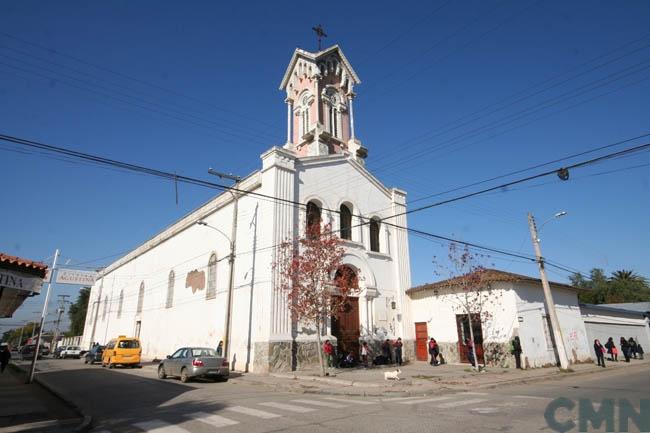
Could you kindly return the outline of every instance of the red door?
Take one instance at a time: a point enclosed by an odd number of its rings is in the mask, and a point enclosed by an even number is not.
[[[360,333],[359,310],[358,298],[354,297],[348,297],[343,311],[339,313],[338,317],[332,317],[331,325],[332,331],[332,335],[337,338],[337,348],[338,354],[344,356],[351,352],[354,354],[355,359],[359,359],[359,343]]]
[[[428,361],[428,349],[427,342],[428,338],[427,323],[425,322],[419,322],[415,323],[416,345],[416,359],[422,361]]]
[[[458,350],[460,362],[465,363],[469,363],[468,352],[467,346],[464,344],[465,338],[470,339],[469,322],[468,315],[460,315],[456,315],[458,338]],[[477,356],[479,364],[485,364],[484,355],[482,331],[479,315],[474,313],[472,316],[472,329]]]

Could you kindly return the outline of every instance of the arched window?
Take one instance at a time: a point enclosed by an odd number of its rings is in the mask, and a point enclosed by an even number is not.
[[[145,290],[145,286],[144,282],[141,282],[138,295],[138,299],[136,313],[141,313],[143,308],[144,294]]]
[[[310,106],[312,102],[312,98],[311,98],[309,93],[305,93],[300,102],[301,104],[300,112],[301,116],[301,136],[303,136],[310,131]]]
[[[369,225],[370,227],[370,250],[376,252],[380,251],[379,233],[380,235],[380,222],[378,218],[372,218]]]
[[[320,235],[321,214],[321,210],[319,206],[314,202],[310,201],[307,205],[306,211],[307,215],[306,226],[306,234],[308,237],[312,237]]]
[[[117,314],[117,318],[120,318],[122,313],[123,304],[123,300],[124,296],[123,290],[120,291],[119,300]]]
[[[347,205],[343,204],[340,207],[340,237],[343,239],[351,240],[352,213],[350,209]]]
[[[328,128],[331,135],[337,138],[340,138],[340,121],[339,98],[337,91],[332,88],[326,90],[324,101],[325,100],[327,110],[327,114]]]
[[[106,317],[108,304],[108,296],[105,296],[104,305],[102,315],[102,320],[104,321]]]
[[[206,299],[212,299],[216,297],[216,288],[217,266],[217,257],[214,252],[209,258],[208,267],[208,277],[206,295]]]
[[[175,282],[175,274],[173,270],[171,270],[168,277],[168,280],[167,295],[165,307],[170,309],[173,305],[174,286]]]

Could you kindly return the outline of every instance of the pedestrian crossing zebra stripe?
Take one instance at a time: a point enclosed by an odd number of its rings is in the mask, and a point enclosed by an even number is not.
[[[280,415],[260,410],[241,406],[229,406],[224,409],[227,410],[242,414],[264,419],[269,419],[276,418],[280,417]]]
[[[473,404],[482,403],[488,400],[484,399],[470,399],[468,400],[454,401],[446,403],[441,404],[436,406],[438,408],[452,408],[460,406],[464,406]]]
[[[186,416],[192,419],[215,427],[224,427],[239,424],[239,422],[219,415],[202,412],[196,412]]]
[[[272,402],[265,402],[259,404],[261,405],[271,407],[278,409],[299,413],[305,413],[314,411],[317,409],[312,408],[284,403]]]
[[[375,401],[359,400],[351,399],[347,399],[335,397],[326,397],[323,399],[339,402],[351,404],[369,405],[376,404],[378,403]]]
[[[135,423],[134,426],[149,433],[190,433],[189,431],[181,427],[164,422],[160,420],[152,420],[150,421]]]
[[[292,400],[292,402],[310,405],[320,406],[324,407],[333,408],[343,408],[347,406],[339,403],[327,402],[316,400],[298,399],[294,399],[296,400]]]

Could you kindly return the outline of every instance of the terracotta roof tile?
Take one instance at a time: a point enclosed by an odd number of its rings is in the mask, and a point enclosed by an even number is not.
[[[26,259],[19,257],[6,254],[0,252],[0,265],[8,265],[16,268],[34,272],[35,271],[42,275],[44,278],[48,265],[43,263]]]
[[[479,279],[481,283],[498,282],[520,282],[518,281],[532,282],[541,284],[541,280],[539,278],[535,278],[519,274],[512,273],[495,269],[486,268],[477,271],[480,275]],[[460,279],[465,276],[460,276],[449,279],[422,285],[408,289],[405,293],[414,293],[432,289],[447,288],[452,287],[458,284]],[[549,281],[549,285],[574,290],[584,290],[567,284]]]

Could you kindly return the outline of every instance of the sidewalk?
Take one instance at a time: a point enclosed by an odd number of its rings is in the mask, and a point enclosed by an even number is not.
[[[54,433],[75,431],[83,422],[83,417],[67,404],[36,383],[30,384],[25,383],[25,373],[15,366],[10,364],[4,373],[0,374],[0,429],[3,433],[22,432],[43,432]]]
[[[466,364],[450,364],[434,367],[425,362],[416,362],[401,367],[400,381],[384,381],[384,372],[396,370],[394,366],[385,366],[368,369],[330,369],[330,376],[320,377],[320,370],[308,370],[289,373],[271,373],[267,375],[247,374],[237,380],[243,383],[254,383],[286,391],[311,393],[371,396],[393,396],[397,395],[414,396],[437,394],[447,391],[465,391],[541,381],[552,380],[589,374],[605,374],[610,371],[619,371],[623,369],[635,370],[650,366],[650,360],[634,360],[629,364],[622,362],[608,362],[606,369],[592,364],[573,365],[570,372],[561,372],[556,368],[542,368],[522,370],[494,367],[488,367],[485,372],[476,373]]]

